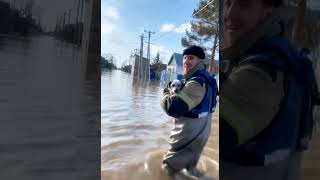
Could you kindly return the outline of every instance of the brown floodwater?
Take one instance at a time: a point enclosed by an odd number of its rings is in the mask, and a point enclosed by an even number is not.
[[[133,83],[129,74],[116,70],[112,71],[103,71],[101,77],[101,139],[101,170],[102,180],[163,180],[170,179],[160,169],[161,157],[168,147],[168,140],[170,131],[173,122],[171,117],[167,116],[162,110],[160,106],[160,100],[162,96],[162,89],[158,84],[150,83]],[[203,174],[202,179],[218,179],[219,158],[218,145],[218,111],[213,114],[212,133],[198,164],[198,168]]]

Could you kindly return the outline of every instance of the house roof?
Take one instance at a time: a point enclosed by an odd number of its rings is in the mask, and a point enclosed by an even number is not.
[[[183,58],[182,54],[177,53],[173,53],[168,63],[168,65],[173,65],[182,66],[183,62]]]

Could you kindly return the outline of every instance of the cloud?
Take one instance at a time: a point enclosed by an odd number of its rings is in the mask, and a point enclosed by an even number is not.
[[[175,26],[172,24],[166,24],[162,25],[162,26],[160,31],[163,32],[168,32],[172,30],[172,28],[173,30]]]
[[[105,18],[106,17],[114,19],[118,19],[120,18],[118,9],[114,7],[110,6],[108,6],[103,9],[102,10],[102,14]]]
[[[186,30],[190,31],[191,27],[191,24],[189,23],[184,23],[186,24],[181,24],[179,27],[174,30],[175,32],[180,33],[185,33]]]
[[[116,26],[113,24],[106,22],[104,23],[102,23],[101,26],[101,34],[107,34],[111,33],[115,30]]]
[[[178,33],[185,33],[186,30],[190,30],[191,29],[191,25],[190,23],[187,23],[183,24],[179,25],[181,26],[176,27],[175,25],[171,24],[164,24],[161,26],[161,30],[159,31],[164,32],[170,32],[172,31]]]
[[[160,54],[161,53],[165,51],[166,48],[164,46],[158,45],[151,45],[150,49],[151,53],[151,55],[155,56],[159,50]]]
[[[164,61],[162,62],[167,62],[173,53],[173,51],[169,48],[165,46],[159,45],[152,45],[152,43],[150,47],[151,59],[153,59],[155,57],[159,50],[160,56],[160,58]]]
[[[118,23],[114,20],[116,20],[120,18],[119,12],[117,8],[112,6],[102,6],[101,12],[102,16],[101,21],[101,34],[108,34],[113,32],[117,27],[116,24]]]

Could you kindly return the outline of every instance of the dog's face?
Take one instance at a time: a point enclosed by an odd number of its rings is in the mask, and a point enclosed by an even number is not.
[[[176,93],[182,88],[182,84],[181,81],[177,80],[173,80],[175,81],[172,81],[170,85],[170,89]]]

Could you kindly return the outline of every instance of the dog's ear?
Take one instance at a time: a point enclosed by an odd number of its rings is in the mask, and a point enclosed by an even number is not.
[[[170,81],[168,85],[168,87],[171,87],[172,81]]]

